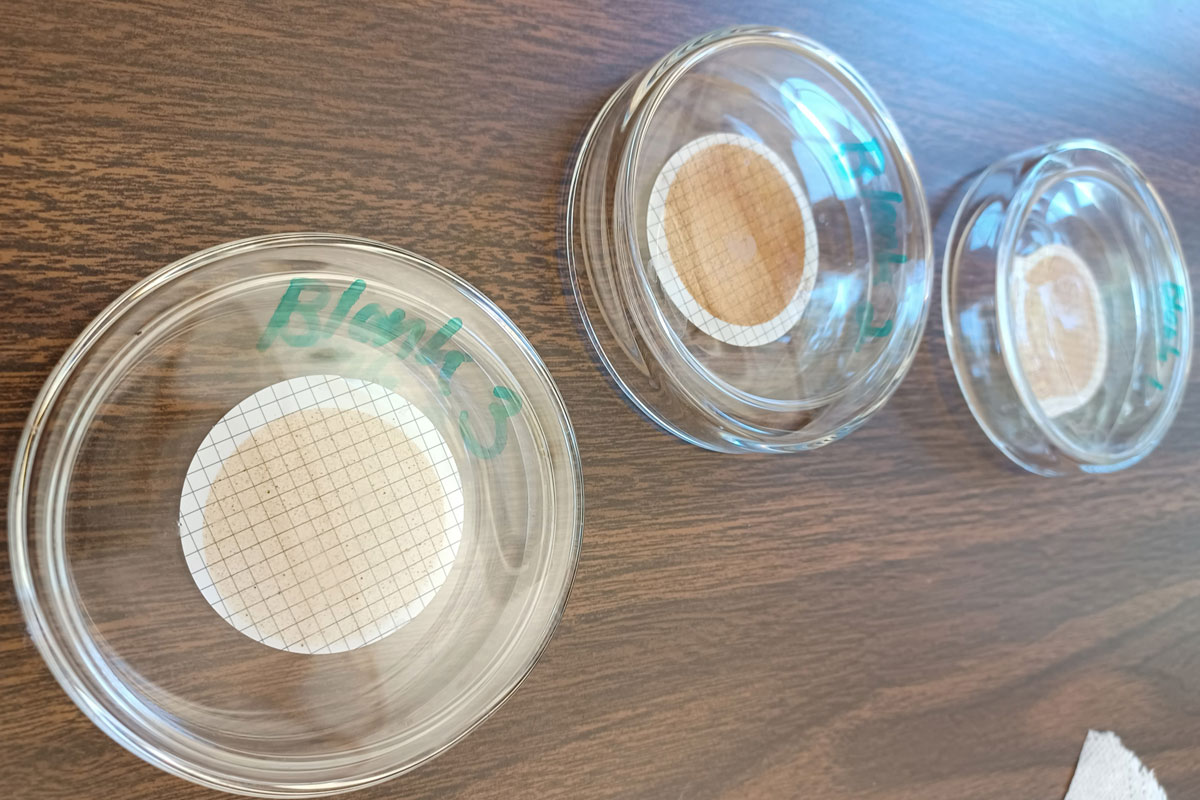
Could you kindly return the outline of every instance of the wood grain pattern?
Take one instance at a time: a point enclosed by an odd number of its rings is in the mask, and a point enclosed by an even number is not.
[[[1110,3],[962,2],[753,0],[738,9],[715,2],[574,2],[260,3],[6,2],[0,27],[0,387],[0,470],[7,474],[25,416],[49,370],[84,325],[135,280],[179,257],[215,243],[262,233],[306,229],[354,233],[409,247],[455,270],[492,297],[532,339],[558,381],[576,424],[588,490],[585,546],[565,620],[540,663],[516,695],[476,732],[430,765],[359,798],[864,798],[874,800],[1061,797],[1088,727],[1115,730],[1154,769],[1172,798],[1200,796],[1200,389],[1194,384],[1171,435],[1147,462],[1115,477],[1041,480],[1009,466],[974,427],[953,381],[936,312],[911,374],[889,405],[860,432],[826,450],[797,458],[724,456],[698,450],[651,427],[614,390],[585,343],[562,277],[560,214],[569,159],[588,121],[622,80],[688,37],[736,21],[789,26],[825,43],[858,67],[890,107],[915,154],[942,242],[963,180],[1003,154],[1057,138],[1089,134],[1116,144],[1142,165],[1174,214],[1186,253],[1200,261],[1200,56],[1200,6],[1170,2]],[[119,797],[193,800],[217,795],[151,769],[110,741],[67,700],[33,649],[16,608],[5,551],[0,557],[0,795],[17,798]]]

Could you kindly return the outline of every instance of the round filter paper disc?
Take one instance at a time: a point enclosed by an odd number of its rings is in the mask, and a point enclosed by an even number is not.
[[[463,494],[457,466],[443,438],[427,417],[400,395],[366,381],[323,375],[297,378],[269,386],[242,401],[214,426],[191,461],[181,500],[180,533],[190,573],[209,604],[238,631],[270,647],[301,653],[335,653],[363,646],[389,635],[421,612],[447,578],[458,551],[464,519]]]

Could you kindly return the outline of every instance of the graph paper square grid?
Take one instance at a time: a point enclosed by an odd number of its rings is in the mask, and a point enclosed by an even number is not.
[[[793,172],[776,153],[761,142],[739,134],[720,133],[703,136],[682,147],[667,162],[654,183],[647,209],[647,239],[652,265],[668,299],[696,328],[723,342],[746,347],[765,345],[784,336],[800,319],[815,286],[819,262],[817,235],[808,198]],[[748,165],[738,179],[755,185],[721,186],[700,186],[698,195],[710,200],[719,193],[737,199],[720,222],[729,223],[741,212],[755,215],[762,234],[774,242],[758,242],[748,229],[719,246],[705,239],[704,222],[690,205],[674,211],[687,219],[688,224],[701,226],[688,241],[675,241],[675,254],[667,232],[678,220],[668,220],[668,200],[673,186],[690,161],[716,147],[737,147],[749,154]],[[803,231],[803,262],[798,283],[784,306],[764,321],[746,324],[718,318],[691,290],[699,273],[720,276],[718,293],[724,306],[751,309],[778,308],[777,289],[760,275],[746,276],[730,260],[728,248],[744,240],[746,249],[761,250],[796,232],[780,226],[795,215],[790,209],[799,209]],[[782,183],[758,166],[764,161]],[[704,175],[692,177],[703,182]],[[672,209],[678,199],[671,197]]]
[[[299,377],[269,386],[241,402],[211,429],[190,464],[180,500],[180,535],[187,565],[202,595],[225,620],[248,636],[275,648],[304,653],[333,653],[369,644],[397,630],[425,608],[451,571],[462,536],[465,503],[458,468],[444,439],[428,418],[404,398],[374,383],[328,375]]]

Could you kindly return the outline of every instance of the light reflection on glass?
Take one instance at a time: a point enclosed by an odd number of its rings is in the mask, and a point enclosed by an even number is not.
[[[793,77],[783,81],[779,88],[786,112],[798,135],[798,140],[792,143],[794,155],[799,163],[803,163],[816,154],[821,164],[832,166],[824,171],[830,181],[833,193],[841,200],[853,198],[859,193],[850,165],[839,147],[838,141],[852,141],[865,142],[873,139],[865,127],[827,92],[810,81]],[[830,120],[850,132],[841,138],[827,126]]]

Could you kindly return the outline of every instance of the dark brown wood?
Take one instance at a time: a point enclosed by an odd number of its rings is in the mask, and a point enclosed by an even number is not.
[[[690,36],[739,20],[790,26],[827,44],[859,68],[893,111],[916,156],[943,243],[954,191],[972,173],[1006,153],[1061,137],[1092,134],[1125,149],[1154,181],[1175,217],[1186,252],[1200,262],[1200,7],[1189,3],[872,2],[587,2],[233,3],[6,2],[0,14],[0,471],[7,476],[25,414],[55,361],[88,321],[135,280],[181,256],[219,242],[267,232],[310,229],[354,233],[409,247],[457,271],[493,298],[531,338],[557,379],[577,425],[587,487],[587,538],[566,617],[539,665],[509,703],[454,749],[409,776],[358,795],[364,798],[868,798],[872,799],[1061,798],[1087,728],[1114,729],[1157,772],[1172,799],[1200,796],[1200,386],[1194,385],[1170,437],[1147,462],[1115,477],[1044,480],[1019,472],[990,447],[967,413],[949,367],[937,309],[911,374],[888,406],[861,431],[824,451],[796,457],[731,457],[698,450],[654,428],[615,393],[581,337],[561,273],[562,187],[576,141],[607,95],[626,77]],[[6,554],[0,554],[0,795],[15,798],[202,798],[216,795],[148,767],[92,726],[56,685],[27,637],[13,597]]]

